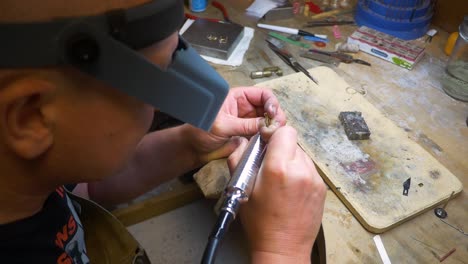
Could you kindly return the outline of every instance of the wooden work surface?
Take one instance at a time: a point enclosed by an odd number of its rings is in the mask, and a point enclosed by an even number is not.
[[[463,185],[463,191],[449,202],[445,208],[449,215],[444,221],[468,233],[468,130],[466,122],[468,114],[468,104],[454,100],[445,94],[440,83],[448,57],[443,53],[443,47],[448,36],[447,32],[441,31],[426,48],[426,54],[413,70],[409,71],[375,57],[362,53],[354,56],[372,63],[372,68],[356,64],[341,64],[333,70],[353,88],[366,91],[365,98],[387,118],[406,132],[408,137],[417,143],[459,179]],[[380,235],[390,258],[393,263],[440,263],[435,255],[441,256],[456,247],[456,251],[443,263],[468,263],[468,237],[442,221],[431,210]],[[327,193],[323,222],[327,247],[327,260],[331,263],[381,263],[379,254],[372,239],[374,235],[361,226],[357,220],[331,190]],[[264,41],[267,31],[255,27],[256,20],[245,16],[235,1],[221,1],[226,3],[232,20],[255,29],[255,35],[245,56],[243,65],[239,67],[213,65],[232,86],[245,86],[267,81],[268,79],[249,79],[250,71],[261,69],[270,65],[261,53],[264,51],[273,64],[281,67],[285,74],[295,73],[267,48]],[[344,41],[355,30],[356,26],[340,26],[342,39],[334,39],[330,28],[317,28],[313,33],[328,34],[332,42],[324,49],[333,51],[335,42]],[[291,19],[269,22],[271,24],[300,28],[305,20],[302,16]],[[324,64],[296,56],[301,64],[308,68],[313,68]],[[208,8],[207,16],[218,14],[216,9]],[[290,51],[297,56],[299,48],[289,45]],[[410,191],[417,189],[417,182],[413,181]]]
[[[318,86],[300,72],[259,84],[261,86],[273,89],[287,114],[289,124],[298,130],[300,145],[314,161],[330,187],[350,209],[366,229],[372,232],[381,233],[427,210],[450,197],[451,193],[458,194],[462,189],[461,182],[426,151],[407,136],[407,132],[397,126],[351,87],[332,70],[326,67],[316,67],[309,72],[320,82]],[[371,131],[370,140],[349,141],[337,116],[343,111],[360,111]],[[407,196],[403,195],[403,183],[410,177],[412,182]]]
[[[468,114],[468,104],[454,100],[443,92],[440,81],[448,58],[443,52],[443,47],[448,36],[447,32],[440,31],[426,48],[426,54],[413,70],[409,71],[364,53],[360,53],[354,56],[372,63],[372,68],[356,64],[342,64],[332,68],[350,87],[357,91],[365,91],[364,99],[401,130],[405,131],[407,137],[415,142],[459,179],[464,186],[462,192],[450,201],[445,208],[449,216],[443,221],[435,216],[432,209],[380,235],[390,259],[394,263],[439,263],[438,258],[454,248],[457,250],[443,263],[468,263],[468,183],[468,130],[466,122]],[[380,257],[373,240],[374,234],[364,228],[332,190],[328,190],[323,219],[328,263],[381,263]],[[222,0],[226,7],[232,20],[255,29],[255,34],[241,66],[235,67],[212,65],[227,80],[232,87],[253,85],[270,79],[249,79],[250,72],[274,65],[281,67],[285,75],[295,73],[267,48],[264,41],[267,31],[256,28],[256,19],[246,17],[243,9],[250,1]],[[330,27],[315,28],[313,33],[328,34],[332,42],[324,49],[333,50],[335,42],[344,41],[357,28],[354,26],[340,26],[342,39],[334,39]],[[301,16],[290,19],[268,23],[277,25],[299,28],[307,20]],[[313,72],[320,63],[296,56],[301,64]],[[210,6],[206,12],[197,15],[201,16],[222,18],[220,11]],[[200,193],[186,187],[182,193],[189,193],[192,199],[198,199]],[[409,195],[419,187],[418,182],[413,180]],[[299,47],[287,46],[295,56],[299,51]],[[156,208],[149,205],[145,213]],[[137,220],[128,220],[127,224],[138,222]],[[151,228],[151,224],[145,222],[141,224]],[[130,211],[121,216],[134,214]],[[140,219],[150,217],[151,213]]]

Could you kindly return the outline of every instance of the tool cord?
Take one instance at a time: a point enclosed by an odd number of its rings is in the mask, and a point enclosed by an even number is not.
[[[214,264],[217,252],[222,240],[227,232],[230,225],[234,219],[234,214],[225,210],[222,210],[219,215],[216,223],[208,240],[202,259],[201,264]]]

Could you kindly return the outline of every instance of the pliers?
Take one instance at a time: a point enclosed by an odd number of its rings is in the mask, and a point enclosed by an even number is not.
[[[198,19],[202,19],[214,22],[223,23],[233,23],[230,19],[227,11],[223,4],[222,4],[217,1],[213,1],[212,4],[213,6],[221,11],[223,15],[223,19],[211,18],[205,18],[196,16],[191,14],[185,13],[185,17],[189,19],[195,20]]]
[[[351,55],[339,52],[333,52],[318,50],[313,49],[309,49],[308,52],[312,52],[321,54],[329,56],[337,59],[341,62],[348,64],[352,63],[356,63],[368,66],[371,66],[371,64],[365,61],[360,59],[356,59]]]
[[[272,42],[268,39],[266,40],[270,49],[276,54],[287,64],[297,72],[299,72],[299,71],[303,73],[315,83],[318,85],[318,81],[301,65],[299,63],[287,50],[282,47],[279,47]]]

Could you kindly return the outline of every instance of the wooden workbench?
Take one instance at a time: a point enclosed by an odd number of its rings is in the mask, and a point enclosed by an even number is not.
[[[413,70],[409,71],[372,56],[362,53],[355,56],[371,63],[372,68],[356,64],[341,64],[337,67],[331,67],[353,88],[365,90],[367,100],[396,124],[407,132],[409,136],[462,181],[464,188],[461,194],[451,200],[446,207],[449,217],[445,219],[446,223],[437,218],[431,210],[380,235],[392,263],[440,263],[436,256],[442,256],[455,247],[456,251],[443,263],[468,263],[468,236],[449,226],[449,224],[468,232],[468,130],[466,122],[468,114],[468,104],[454,100],[443,92],[440,82],[448,57],[442,52],[448,33],[441,31],[426,48],[426,54]],[[373,234],[365,230],[332,191],[328,190],[323,220],[327,250],[327,263],[381,263],[380,257],[373,240]],[[238,1],[224,0],[232,20],[256,29],[254,37],[245,56],[243,65],[239,67],[213,65],[218,72],[229,82],[232,87],[253,85],[269,79],[250,79],[249,75],[251,71],[258,70],[270,66],[259,51],[264,50],[275,66],[281,67],[285,75],[295,73],[266,47],[264,40],[267,32],[256,28],[256,20],[245,16]],[[291,19],[271,22],[277,25],[293,27],[300,27],[305,20],[302,16]],[[356,26],[339,26],[344,40],[355,30]],[[210,7],[201,15],[209,17],[221,17],[220,11]],[[324,64],[301,58],[298,60],[308,69]],[[333,36],[330,28],[317,28],[314,32]],[[331,36],[332,43],[325,48],[330,51],[337,41]],[[291,51],[297,56],[299,48],[292,47]],[[193,193],[190,188],[186,192]]]
[[[464,190],[460,195],[449,202],[446,208],[449,216],[445,221],[468,232],[468,128],[466,122],[468,114],[468,104],[454,100],[443,92],[440,82],[448,58],[443,52],[443,46],[448,36],[446,32],[440,32],[426,48],[426,54],[413,70],[409,71],[365,53],[359,53],[356,57],[371,62],[372,68],[356,64],[342,64],[333,69],[353,87],[365,89],[367,99],[397,125],[407,131],[411,139],[418,143],[463,182]],[[468,237],[444,223],[431,210],[381,235],[384,244],[391,260],[395,263],[439,263],[434,254],[441,256],[456,247],[456,252],[443,262],[448,263],[468,263]],[[327,258],[330,263],[380,263],[380,258],[372,238],[374,234],[367,232],[358,222],[332,191],[328,191],[323,221],[327,248]],[[226,79],[233,86],[244,86],[262,82],[269,79],[249,79],[250,71],[269,66],[259,51],[264,50],[275,65],[281,67],[286,75],[294,72],[266,47],[264,40],[267,32],[255,27],[255,20],[247,18],[235,8],[229,8],[232,20],[242,21],[244,25],[256,28],[255,35],[241,67],[230,67],[213,65]],[[333,38],[330,28],[319,28],[313,33],[324,33],[330,35],[332,42],[325,48],[331,50],[338,41],[344,41],[357,28],[354,26],[340,26],[343,38],[337,41]],[[277,25],[299,28],[305,20],[302,16],[292,19],[270,22]],[[300,58],[300,62],[308,69],[323,64],[306,59]],[[289,47],[297,55],[298,49]]]

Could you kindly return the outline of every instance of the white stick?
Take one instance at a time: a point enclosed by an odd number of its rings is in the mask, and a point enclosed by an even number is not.
[[[300,30],[292,28],[277,26],[273,25],[263,24],[260,23],[256,25],[258,26],[258,27],[267,29],[275,31],[277,31],[285,33],[297,35],[299,31]]]
[[[373,239],[375,243],[381,258],[383,263],[386,264],[391,264],[391,262],[388,256],[382,241],[380,236],[378,235],[377,235],[373,237]]]

